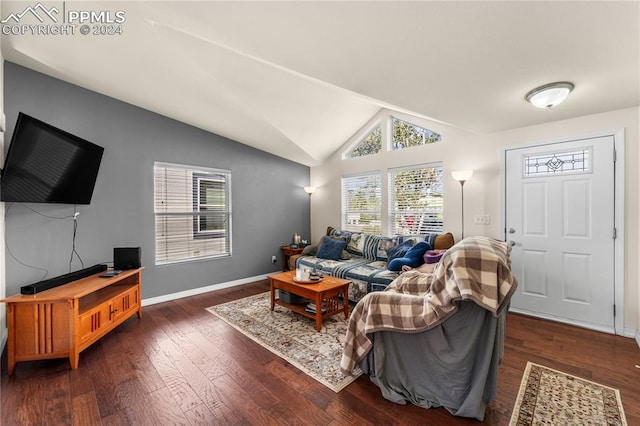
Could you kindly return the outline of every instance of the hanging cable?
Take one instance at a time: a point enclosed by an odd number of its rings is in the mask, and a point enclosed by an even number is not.
[[[74,255],[77,257],[81,264],[81,268],[84,269],[84,263],[82,259],[78,253],[75,246],[77,231],[78,221],[77,223],[77,218],[79,214],[76,210],[76,205],[74,205],[74,213],[72,217],[73,219],[73,230],[72,247],[71,256],[69,262],[69,272],[72,272],[72,264]]]
[[[27,264],[23,262],[16,257],[11,250],[7,239],[5,235],[5,246],[6,250],[14,261],[25,267],[37,270],[44,272],[44,274],[40,281],[45,279],[48,274],[48,270],[44,268],[39,267]],[[5,215],[8,213],[13,203],[7,203],[7,207],[5,211]]]
[[[75,211],[75,204],[74,207],[74,215],[72,215],[61,217],[52,216],[46,215],[34,209],[23,203],[19,203],[21,206],[43,217],[51,219],[62,220],[73,218],[75,219],[75,218],[79,213]]]
[[[45,279],[46,278],[48,274],[48,270],[44,268],[39,267],[27,264],[21,261],[14,255],[5,238],[5,246],[6,250],[10,255],[13,260],[25,267],[45,272],[41,279],[41,281]]]
[[[72,272],[72,263],[75,256],[80,262],[82,270],[84,267],[84,263],[77,250],[76,249],[76,242],[78,223],[77,218],[80,213],[76,210],[77,206],[74,204],[73,209],[74,213],[71,215],[61,217],[57,216],[52,216],[44,214],[23,203],[18,203],[24,208],[38,215],[49,219],[60,220],[73,219],[73,226],[72,243],[71,254],[69,262],[69,272]],[[30,268],[45,272],[42,281],[49,274],[47,269],[30,265],[18,259],[13,253],[10,248],[6,236],[5,238],[5,246],[7,251],[14,260],[21,265]],[[6,213],[8,213],[11,207],[15,203],[7,203]]]

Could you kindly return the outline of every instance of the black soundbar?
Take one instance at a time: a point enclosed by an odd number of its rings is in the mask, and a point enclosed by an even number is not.
[[[97,264],[87,268],[63,275],[21,287],[21,294],[31,295],[59,286],[66,284],[70,282],[84,278],[106,270],[108,265],[102,264]]]

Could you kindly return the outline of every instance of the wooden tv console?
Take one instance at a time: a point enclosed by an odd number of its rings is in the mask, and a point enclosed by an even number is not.
[[[95,342],[136,313],[140,319],[142,315],[141,298],[141,272],[143,268],[124,271],[110,278],[99,277],[100,273],[50,289],[34,295],[16,295],[0,301],[7,304],[8,348],[8,374],[13,375],[16,362],[56,358],[69,358],[72,370],[78,368],[79,353]]]

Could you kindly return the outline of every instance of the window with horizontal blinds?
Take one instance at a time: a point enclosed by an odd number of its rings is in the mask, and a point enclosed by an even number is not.
[[[443,206],[444,202],[443,179],[443,168],[441,163],[390,169],[388,170],[389,186],[389,230],[391,235],[398,235],[421,234],[434,232],[439,233],[443,231]]]
[[[342,179],[342,229],[357,232],[363,232],[380,235],[381,233],[381,213],[382,209],[381,190],[381,177],[380,173],[372,173],[363,175],[344,177]]]
[[[156,265],[228,256],[231,256],[231,171],[225,170],[155,162],[154,167],[154,204],[156,239]]]

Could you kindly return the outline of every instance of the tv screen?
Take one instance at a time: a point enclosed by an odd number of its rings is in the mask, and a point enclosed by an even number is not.
[[[0,187],[0,200],[7,202],[54,203],[69,204],[90,204],[104,148],[20,112],[18,117],[2,172]]]

